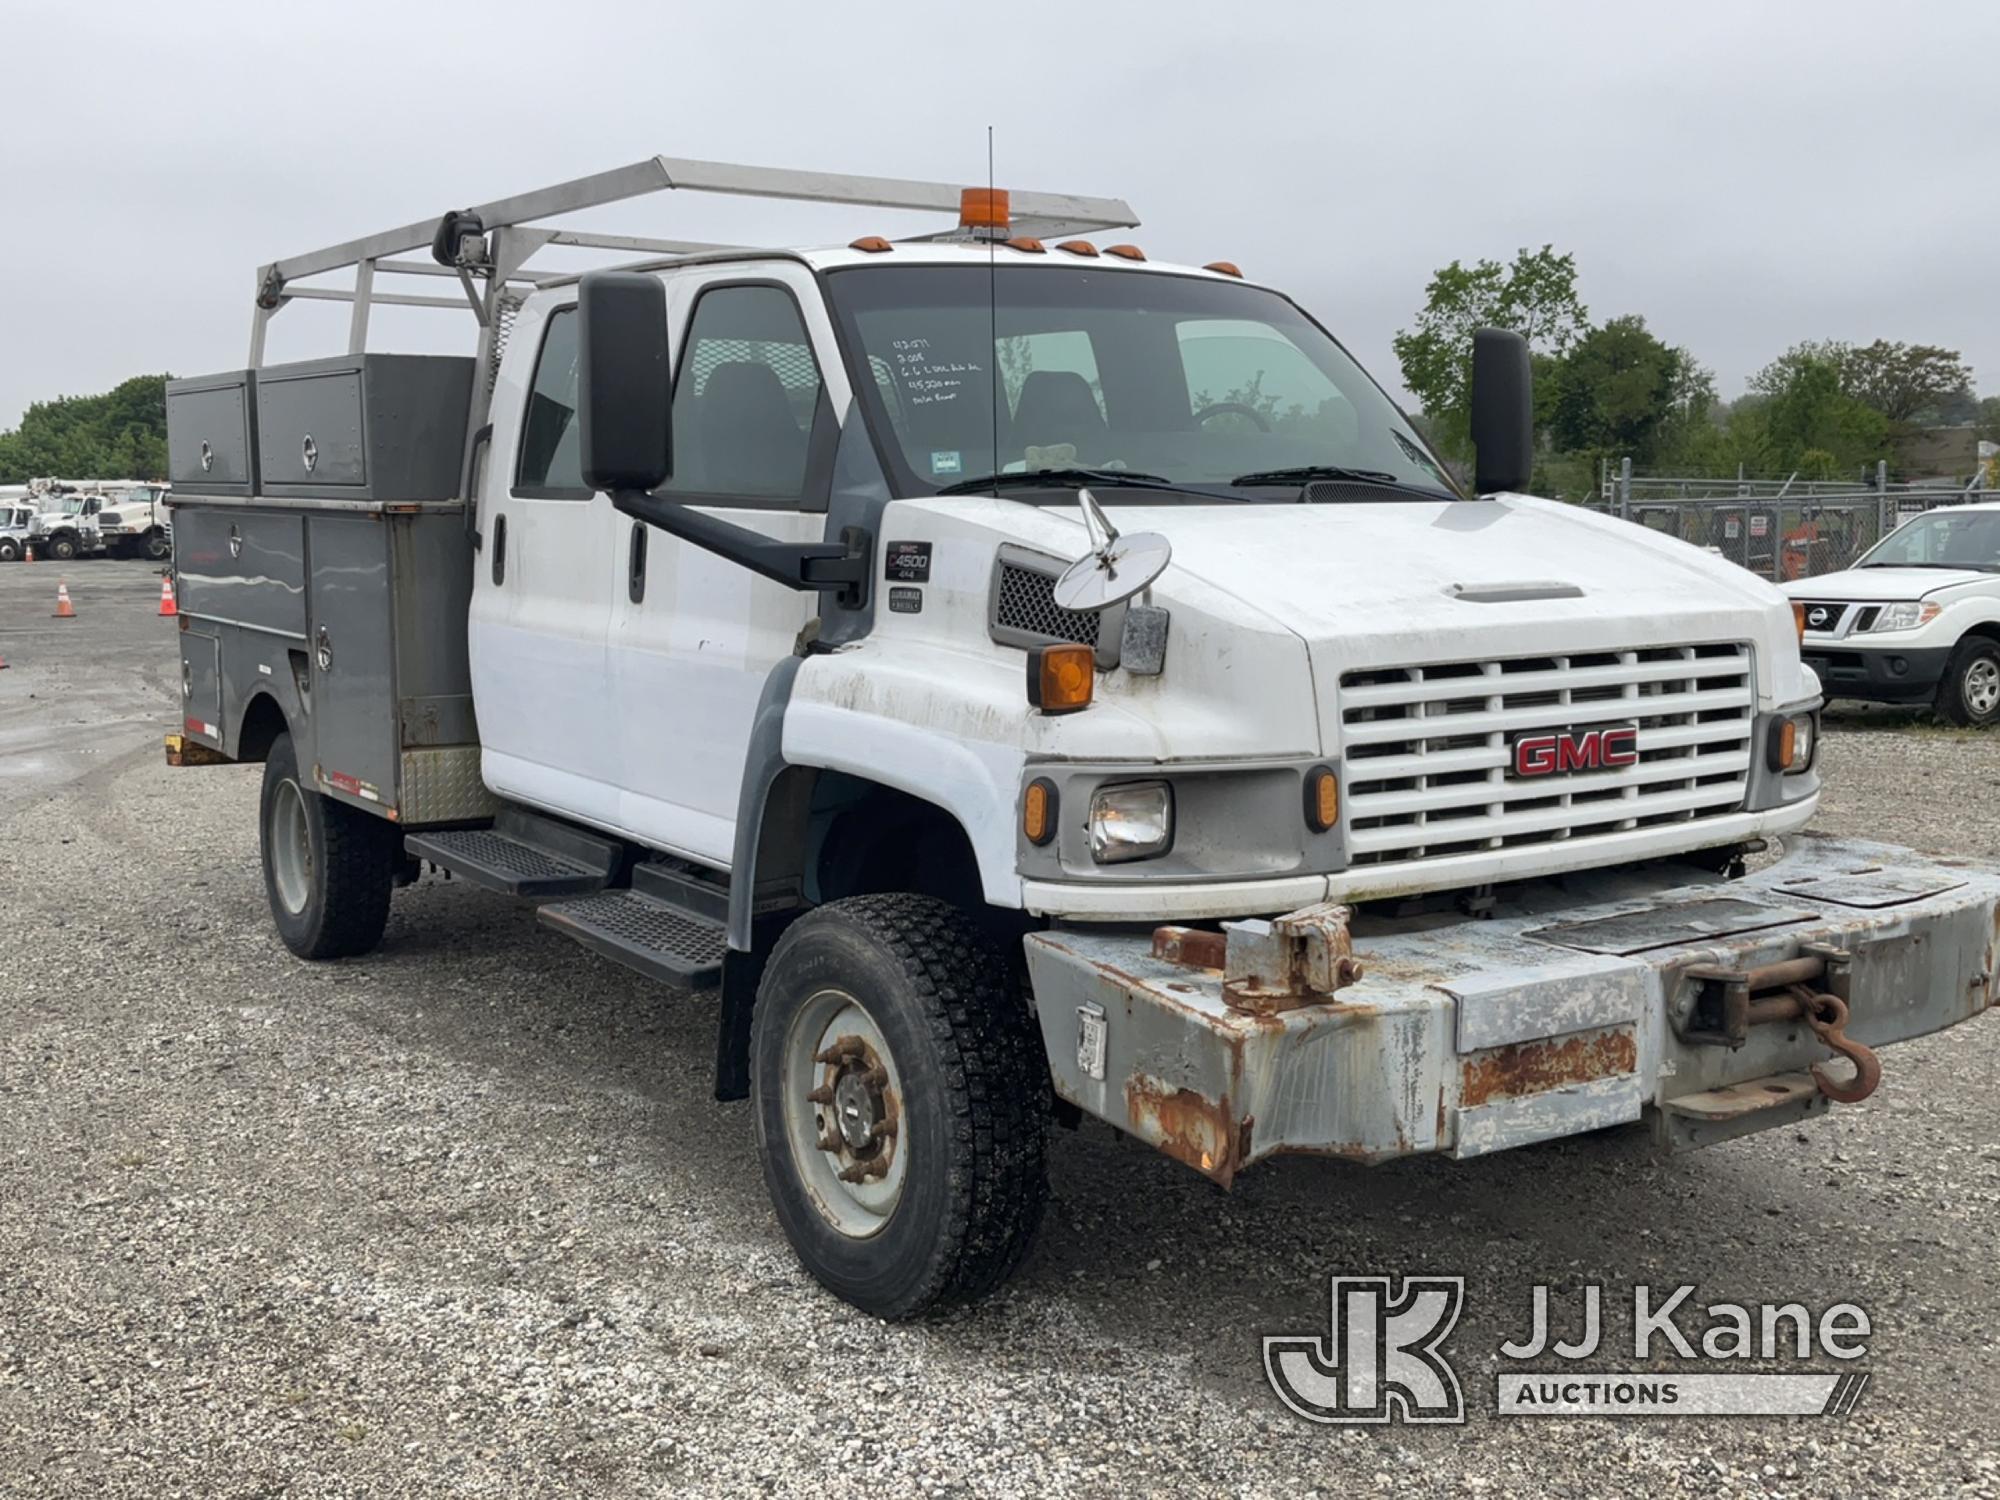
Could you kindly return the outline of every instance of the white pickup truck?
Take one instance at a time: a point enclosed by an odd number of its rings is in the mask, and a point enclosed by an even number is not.
[[[248,369],[174,383],[167,396],[185,697],[174,763],[262,762],[262,861],[277,932],[303,958],[363,955],[383,938],[393,889],[428,863],[531,904],[547,926],[638,972],[716,995],[718,1097],[750,1097],[777,1219],[811,1273],[857,1306],[894,1318],[987,1293],[1016,1266],[1042,1214],[1048,1123],[1095,1115],[1220,1182],[1283,1151],[1373,1162],[1426,1151],[1462,1158],[1646,1119],[1667,1146],[1704,1145],[1867,1097],[1882,1076],[1875,1048],[1969,1020],[1994,1004],[2000,876],[1884,846],[1795,837],[1815,811],[1819,682],[1800,660],[1800,615],[1779,591],[1715,556],[1614,519],[1520,494],[1531,460],[1529,368],[1518,337],[1482,333],[1473,352],[1477,486],[1462,489],[1391,400],[1300,305],[1224,263],[1164,264],[1115,233],[1137,222],[1122,201],[656,159],[272,263],[260,274]],[[771,251],[556,230],[535,221],[669,188],[868,208],[848,245]],[[367,352],[374,288],[394,275],[448,278],[395,302],[471,309],[481,332],[472,360]],[[265,365],[267,322],[305,295],[353,305],[347,355]],[[549,243],[641,253],[638,263],[579,277],[529,269]],[[898,209],[956,212],[941,230],[891,240],[869,218]],[[1784,856],[1746,874],[1745,856],[1778,840]]]
[[[1828,697],[1929,706],[1951,724],[1984,727],[2000,722],[2000,502],[1938,509],[1905,522],[1847,570],[1787,584],[1787,591],[1803,610],[1805,659],[1818,675]]]

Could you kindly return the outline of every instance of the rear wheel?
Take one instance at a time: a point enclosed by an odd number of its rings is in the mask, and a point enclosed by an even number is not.
[[[1953,651],[1939,685],[1935,706],[1939,715],[1952,723],[1972,727],[1985,727],[2000,721],[2000,642],[1976,636],[1963,639]]]
[[[759,990],[753,1020],[753,1101],[766,1181],[781,1225],[807,1269],[833,1293],[877,1317],[896,1319],[983,1296],[1004,1281],[1025,1254],[1043,1212],[1049,1085],[1040,1035],[1011,983],[1011,966],[965,912],[931,897],[875,894],[829,903],[792,924],[773,953]]]
[[[260,809],[263,867],[270,906],[282,940],[293,953],[308,960],[360,955],[377,946],[385,926],[397,861],[396,830],[384,820],[325,797],[303,786],[291,736],[284,732],[273,743],[265,763]]]

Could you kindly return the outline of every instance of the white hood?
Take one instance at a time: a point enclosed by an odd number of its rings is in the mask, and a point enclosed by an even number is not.
[[[1787,584],[1785,590],[1792,598],[1846,602],[1882,602],[1918,600],[1947,589],[1972,584],[1991,584],[1995,575],[1974,570],[1918,567],[1867,567],[1822,575]]]
[[[1511,496],[1492,500],[1316,505],[1114,507],[1109,514],[1122,531],[1160,530],[1173,542],[1173,562],[1157,588],[1170,599],[1175,575],[1183,569],[1306,639],[1323,692],[1353,669],[1711,642],[1751,642],[1757,649],[1760,698],[1803,692],[1792,667],[1783,682],[1773,680],[1780,660],[1796,660],[1795,629],[1788,603],[1776,588],[1714,554],[1625,522],[1557,502]]]

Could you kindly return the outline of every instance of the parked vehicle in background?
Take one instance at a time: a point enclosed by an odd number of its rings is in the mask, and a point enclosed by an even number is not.
[[[38,558],[67,562],[97,550],[101,546],[96,527],[96,517],[104,503],[103,496],[56,489],[40,497],[39,507],[31,521],[29,538]]]
[[[1428,1151],[1462,1158],[1645,1119],[1668,1147],[1704,1146],[1867,1097],[1881,1072],[1871,1048],[1962,1023],[1992,1006],[2000,871],[1813,837],[1752,872],[1745,856],[1803,828],[1816,808],[1819,688],[1785,595],[1718,556],[1582,508],[1521,495],[1534,459],[1529,357],[1519,335],[1481,330],[1471,352],[1475,485],[1462,487],[1376,382],[1294,301],[1221,260],[1198,268],[1078,237],[1137,223],[1122,201],[655,159],[268,264],[258,279],[248,367],[167,386],[184,698],[173,763],[262,762],[259,828],[273,925],[300,958],[367,954],[419,860],[531,904],[550,928],[645,976],[719,990],[715,1092],[751,1105],[775,1216],[807,1268],[838,1295],[887,1318],[987,1295],[1020,1261],[1043,1214],[1047,1124],[1095,1115],[1221,1184],[1281,1151],[1374,1161]],[[934,235],[806,249],[708,249],[530,225],[670,188],[958,214]],[[471,297],[476,358],[367,352],[371,288],[423,246]],[[265,366],[265,329],[304,281],[353,271],[348,354]],[[552,241],[648,256],[621,271],[538,276],[528,261]]]
[[[36,512],[32,505],[21,503],[0,504],[0,562],[18,561],[24,557],[30,533],[30,527]]]
[[[1943,719],[1959,725],[1988,726],[2000,722],[2000,501],[1932,511],[1907,521],[1847,570],[1786,584],[1787,591],[1804,609],[1803,659],[1817,672],[1827,696],[1899,704],[1930,704]]]
[[[97,532],[104,550],[113,558],[143,557],[152,561],[164,561],[171,555],[171,515],[167,501],[171,487],[163,484],[138,484],[104,492],[105,503],[96,516]]]

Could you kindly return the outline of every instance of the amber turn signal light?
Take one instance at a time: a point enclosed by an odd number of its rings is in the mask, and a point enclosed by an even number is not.
[[[1337,825],[1339,810],[1339,794],[1337,776],[1329,766],[1318,766],[1309,771],[1305,780],[1305,818],[1310,829],[1318,834],[1328,832]]]
[[[1064,644],[1037,648],[1028,653],[1027,685],[1030,704],[1045,713],[1056,714],[1080,710],[1090,705],[1094,687],[1094,649],[1086,645]]]
[[[1028,784],[1024,794],[1022,806],[1022,824],[1024,837],[1035,846],[1045,846],[1054,838],[1056,830],[1057,793],[1054,783],[1046,778],[1038,778]]]
[[[1806,626],[1806,612],[1804,603],[1795,601],[1791,604],[1795,625],[1795,631],[1798,641],[1802,644]]]

